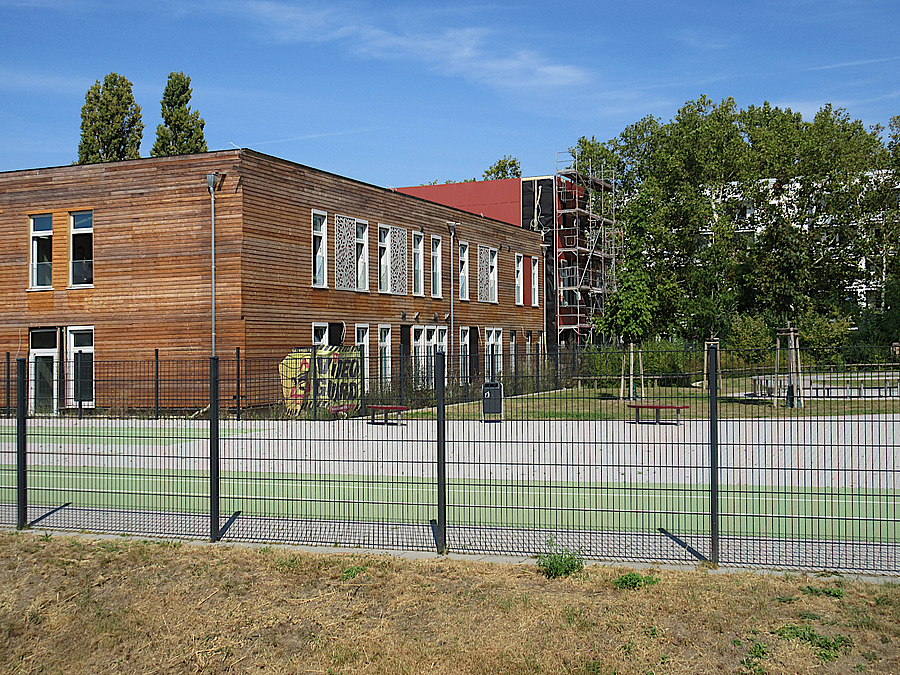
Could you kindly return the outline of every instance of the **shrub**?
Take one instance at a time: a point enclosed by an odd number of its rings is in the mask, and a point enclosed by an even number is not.
[[[652,575],[642,575],[636,572],[629,572],[612,581],[613,585],[620,589],[632,590],[655,584],[660,580]]]
[[[584,560],[580,551],[573,551],[565,547],[558,547],[551,536],[547,543],[549,551],[537,557],[537,566],[548,579],[552,579],[567,576],[581,571],[584,567]]]

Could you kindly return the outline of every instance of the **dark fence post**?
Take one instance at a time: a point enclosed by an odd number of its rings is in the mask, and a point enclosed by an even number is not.
[[[519,364],[518,341],[513,346],[513,356],[512,354],[513,361],[514,379],[513,394],[517,396],[519,393]]]
[[[11,357],[10,352],[6,352],[6,414],[7,418],[11,418]]]
[[[159,353],[158,347],[155,351],[155,370],[154,383],[155,381],[154,390],[155,393],[154,398],[155,420],[159,419],[160,370]]]
[[[219,502],[219,384],[219,362],[218,357],[210,357],[209,388],[209,453],[210,463],[209,467],[210,489],[210,542],[216,542],[219,538],[220,533]]]
[[[366,390],[368,382],[368,364],[364,356],[363,347],[360,347],[360,355],[359,359],[360,367],[360,390],[359,395],[360,397],[359,416],[365,416],[366,408]]]
[[[17,457],[16,461],[17,469],[17,529],[21,530],[28,527],[27,510],[27,402],[26,359],[20,357],[17,361]]]
[[[719,464],[717,399],[718,395],[718,345],[710,344],[709,349],[708,380],[710,417],[709,425],[710,447],[710,561],[717,565],[719,561]]]
[[[407,351],[405,345],[401,343],[400,347],[399,368],[399,377],[400,381],[399,396],[399,405],[404,405],[406,382],[409,365],[406,361]]]
[[[241,419],[241,365],[240,348],[239,345],[236,349],[236,375],[235,379],[236,383],[236,393],[235,397],[236,403],[236,418],[239,422]]]
[[[312,394],[313,420],[317,420],[318,416],[318,380],[317,347],[315,344],[312,348],[312,385],[313,389]]]
[[[437,527],[436,538],[437,552],[441,554],[445,553],[447,548],[446,537],[446,457],[445,434],[446,430],[445,409],[445,355],[442,351],[435,354],[434,385],[436,398],[437,418]]]
[[[554,391],[559,390],[559,378],[560,356],[558,347],[554,354]]]

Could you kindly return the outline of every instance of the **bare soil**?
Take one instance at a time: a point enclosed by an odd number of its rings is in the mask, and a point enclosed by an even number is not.
[[[636,589],[618,588],[614,582],[631,570],[594,565],[568,578],[547,580],[536,566],[480,563],[440,558],[417,560],[361,554],[318,554],[277,547],[255,547],[74,537],[26,532],[0,534],[0,673],[455,673],[627,675],[698,674],[900,673],[900,585],[892,582],[868,583],[834,576],[719,573],[709,570],[640,570],[638,574],[658,581]]]

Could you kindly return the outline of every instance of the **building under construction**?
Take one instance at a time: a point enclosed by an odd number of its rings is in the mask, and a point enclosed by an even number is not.
[[[523,178],[429,185],[397,189],[398,191],[514,224],[543,233],[544,269],[544,306],[548,347],[552,352],[560,345],[583,344],[601,339],[593,329],[592,318],[603,313],[609,295],[616,290],[616,273],[622,250],[623,237],[615,218],[614,172],[606,167],[592,167],[590,160],[568,152],[557,153],[556,171],[553,175]]]

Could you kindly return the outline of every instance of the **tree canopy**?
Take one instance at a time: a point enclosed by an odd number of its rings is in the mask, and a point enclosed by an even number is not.
[[[156,141],[151,151],[151,156],[169,156],[204,152],[208,150],[204,135],[205,122],[199,115],[199,111],[192,111],[189,104],[192,93],[190,77],[181,72],[171,72],[161,102],[161,113],[164,124],[158,125]]]
[[[646,276],[646,302],[664,317],[653,322],[656,334],[702,338],[726,335],[738,315],[762,316],[770,326],[798,320],[809,311],[835,317],[862,316],[857,292],[867,284],[882,288],[876,314],[888,312],[892,285],[898,277],[897,175],[900,117],[893,119],[886,144],[879,128],[867,129],[843,110],[826,105],[808,122],[797,113],[765,104],[740,110],[730,98],[717,103],[706,97],[687,102],[667,124],[654,117],[644,117],[607,142],[581,137],[574,151],[616,169],[617,213],[631,251],[623,269],[633,276],[632,261],[638,260]],[[634,291],[630,284],[619,284],[619,294]],[[610,300],[613,309],[620,305],[614,293]]]
[[[138,158],[144,125],[141,118],[141,108],[136,104],[132,91],[132,83],[124,77],[115,73],[108,73],[102,83],[99,79],[87,92],[82,110],[81,135],[78,152],[78,163],[83,164],[107,162]]]
[[[509,156],[504,156],[485,171],[483,175],[483,180],[490,180],[516,178],[520,178],[522,173],[519,161],[515,157]]]

